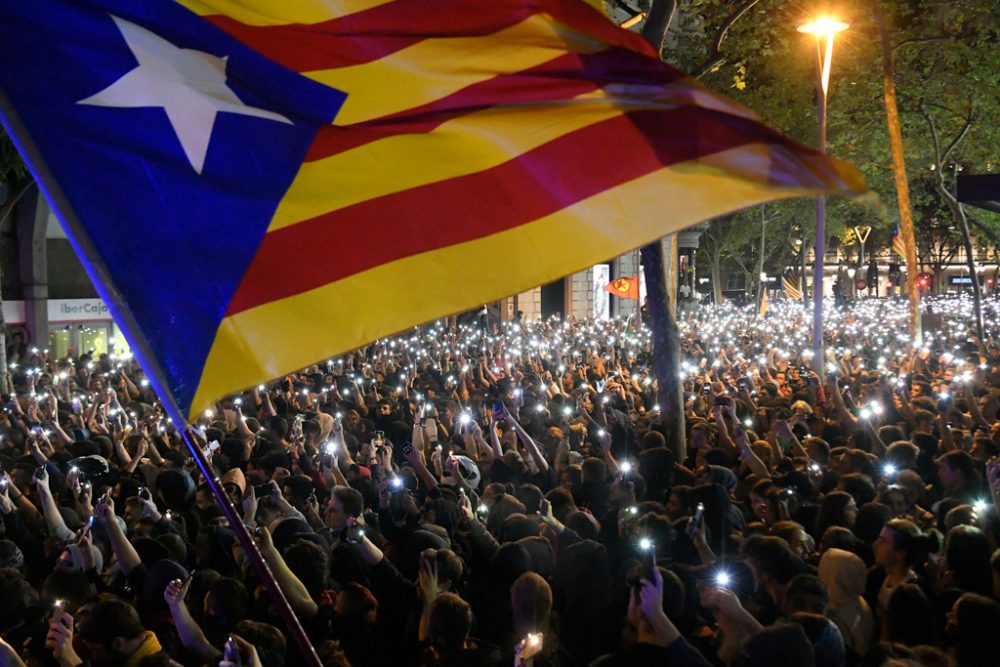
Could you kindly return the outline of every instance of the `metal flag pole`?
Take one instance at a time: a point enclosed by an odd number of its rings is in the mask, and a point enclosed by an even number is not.
[[[321,667],[321,663],[310,641],[258,548],[223,489],[222,484],[201,448],[192,436],[186,419],[175,400],[161,368],[123,298],[117,289],[80,221],[62,191],[6,95],[0,89],[0,116],[6,123],[10,136],[25,159],[39,186],[64,228],[70,241],[101,297],[108,306],[171,420],[186,444],[229,523],[237,539],[264,583],[288,630],[298,645],[308,667]]]

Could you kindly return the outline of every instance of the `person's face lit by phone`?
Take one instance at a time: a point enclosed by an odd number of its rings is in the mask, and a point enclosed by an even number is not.
[[[339,531],[346,527],[347,523],[348,515],[340,498],[334,495],[326,505],[324,520],[325,525],[334,531]]]
[[[689,510],[683,502],[680,496],[675,493],[671,493],[666,504],[666,513],[673,522],[690,514]]]
[[[215,501],[210,490],[205,489],[200,489],[196,492],[195,499],[195,505],[198,510],[203,511],[207,511],[215,506]]]
[[[889,507],[893,517],[898,518],[904,517],[908,514],[909,508],[907,501],[906,494],[901,490],[890,490],[885,495],[884,502]]]

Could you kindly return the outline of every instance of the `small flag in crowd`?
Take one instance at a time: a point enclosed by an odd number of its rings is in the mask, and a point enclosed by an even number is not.
[[[614,280],[605,286],[605,290],[616,296],[622,298],[639,300],[639,281],[638,276],[631,276],[629,277],[622,277]]]
[[[899,224],[896,224],[893,229],[892,238],[892,249],[901,257],[905,260],[906,258],[906,244],[900,232]]]
[[[641,36],[618,28],[593,6],[578,0],[281,0],[33,0],[0,2],[0,117],[35,175],[95,283],[162,397],[166,391],[191,416],[223,396],[413,326],[552,281],[701,221],[768,201],[825,193],[860,194],[866,189],[856,169],[798,144],[765,125],[752,112],[668,66]]]
[[[764,317],[767,311],[768,307],[768,292],[765,284],[762,288],[760,298],[758,316],[760,317]]]
[[[785,272],[782,276],[781,281],[783,290],[786,296],[793,301],[797,301],[803,299],[803,294],[800,280],[795,280]]]

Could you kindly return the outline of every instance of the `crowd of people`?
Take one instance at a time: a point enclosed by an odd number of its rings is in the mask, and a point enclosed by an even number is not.
[[[754,308],[700,307],[681,316],[684,441],[672,436],[660,407],[648,331],[634,320],[511,322],[494,328],[438,322],[227,398],[193,424],[189,436],[202,448],[324,665],[753,666],[824,667],[882,666],[969,667],[1000,663],[1000,339],[997,301],[986,302],[987,339],[976,338],[969,300],[945,296],[925,305],[936,317],[919,342],[910,336],[906,303],[866,298],[828,314],[824,364],[812,363],[809,314],[799,304],[774,302],[762,318]],[[165,416],[140,367],[126,354],[54,359],[34,348],[9,370],[7,403],[0,419],[0,665],[117,666],[302,664],[302,655],[174,424]]]

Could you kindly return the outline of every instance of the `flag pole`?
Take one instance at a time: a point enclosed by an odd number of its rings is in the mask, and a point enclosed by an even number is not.
[[[147,341],[83,227],[5,93],[0,88],[0,119],[23,157],[50,206],[62,224],[73,247],[99,294],[111,311],[168,415],[187,446],[228,521],[238,541],[261,578],[309,667],[321,667],[321,663],[310,641],[258,548],[223,489],[222,484],[201,448],[192,436],[187,421],[169,388],[169,384]]]

